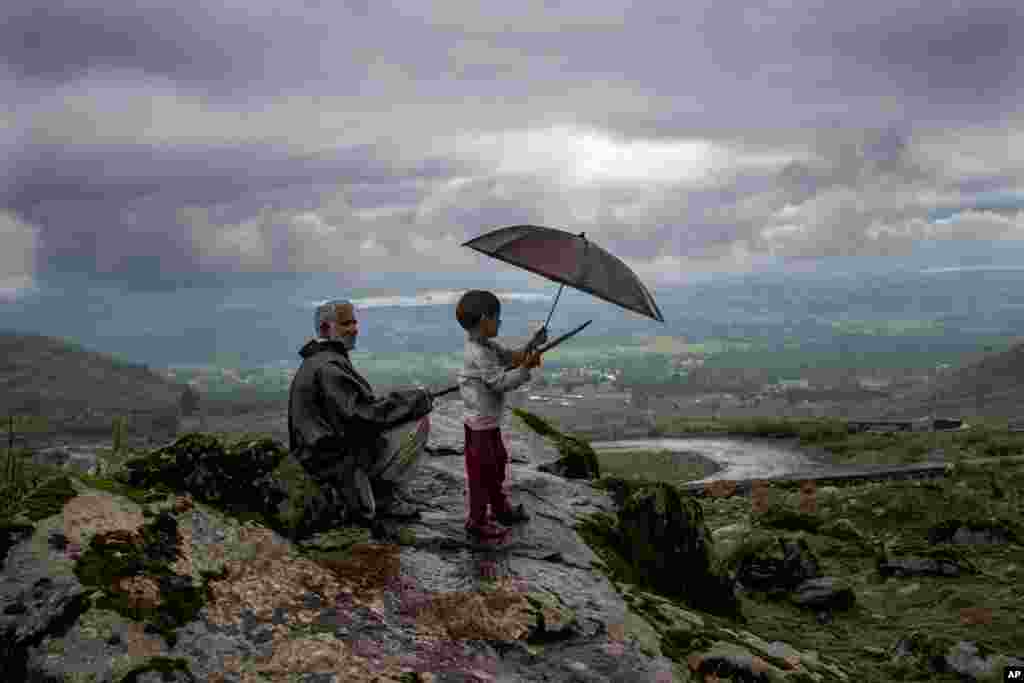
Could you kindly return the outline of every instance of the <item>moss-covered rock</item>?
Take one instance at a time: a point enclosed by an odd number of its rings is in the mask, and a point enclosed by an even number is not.
[[[287,454],[287,450],[271,439],[241,440],[227,443],[209,435],[192,433],[184,436],[167,446],[157,449],[146,455],[128,460],[119,476],[128,486],[147,487],[159,482],[178,490],[188,490],[194,495],[209,502],[235,503],[240,496],[251,494],[253,483],[273,471]]]
[[[0,527],[17,523],[35,522],[58,513],[66,502],[77,495],[71,478],[59,467],[31,462],[32,452],[26,449],[5,449],[3,471],[0,475]]]
[[[704,521],[702,506],[697,500],[684,496],[672,485],[661,483],[642,483],[607,477],[600,480],[599,487],[612,491],[619,508],[615,516],[602,513],[589,516],[576,529],[605,564],[605,571],[615,580],[644,586],[663,594],[679,598],[699,609],[740,619],[742,615],[731,578],[719,571],[713,560],[712,539]]]
[[[682,497],[675,488],[666,484],[640,486],[629,495],[619,512],[620,526],[632,562],[656,584],[674,585],[678,580],[677,569],[682,562],[696,570],[704,571],[710,564],[710,551],[711,537],[704,520],[702,507],[695,499]]]
[[[899,675],[916,674],[923,671],[934,673],[944,673],[949,671],[945,656],[954,644],[953,639],[940,635],[914,631],[907,636],[898,640],[893,647],[892,656],[887,668],[892,675]]]
[[[927,532],[927,537],[930,543],[936,544],[949,543],[971,545],[994,545],[1012,543],[1019,543],[1024,540],[1024,535],[1019,524],[1012,520],[1004,519],[950,519],[933,526]]]
[[[125,462],[123,470],[115,475],[116,483],[132,491],[187,492],[198,500],[218,508],[241,520],[263,524],[293,539],[302,538],[343,523],[345,519],[345,505],[338,492],[319,485],[285,448],[271,439],[262,438],[254,439],[242,438],[229,441],[205,434],[187,434],[169,445]]]
[[[679,665],[680,680],[705,681],[714,676],[729,676],[736,681],[802,681],[849,680],[848,676],[838,667],[810,652],[804,653],[782,642],[767,642],[753,634],[739,629],[731,622],[720,617],[690,610],[670,598],[652,593],[639,586],[622,583],[615,583],[633,615],[633,622],[643,622],[643,628],[630,628],[626,633],[638,638],[650,638],[649,632],[653,631],[661,652]]]
[[[513,409],[513,414],[535,433],[550,440],[556,447],[561,456],[556,462],[542,465],[537,469],[571,479],[595,479],[600,477],[600,467],[596,453],[585,438],[561,432],[542,418],[532,413],[519,409]]]
[[[725,563],[746,588],[771,594],[787,592],[806,580],[821,577],[820,564],[804,537],[787,538],[769,533],[760,533],[753,536],[736,548]]]

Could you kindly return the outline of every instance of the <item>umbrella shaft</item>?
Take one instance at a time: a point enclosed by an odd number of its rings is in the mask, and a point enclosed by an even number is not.
[[[545,323],[545,329],[549,323],[561,294],[564,288],[564,283],[561,283],[557,294],[552,307],[550,311],[547,319]]]

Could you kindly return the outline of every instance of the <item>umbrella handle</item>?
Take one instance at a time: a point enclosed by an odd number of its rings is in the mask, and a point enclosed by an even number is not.
[[[459,389],[459,385],[455,385],[431,394],[432,398],[436,398],[453,392]]]
[[[564,334],[540,348],[539,352],[545,352],[559,345],[571,337],[577,334],[592,323],[592,319]],[[458,384],[436,392],[432,392],[431,397],[436,398],[451,393],[459,389]]]

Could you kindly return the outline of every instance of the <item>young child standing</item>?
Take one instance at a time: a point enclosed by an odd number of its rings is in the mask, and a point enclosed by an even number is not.
[[[467,333],[464,370],[459,375],[459,388],[465,407],[464,433],[465,439],[464,453],[468,488],[468,507],[465,528],[470,539],[481,541],[502,539],[507,531],[505,527],[527,521],[529,517],[521,504],[513,508],[502,488],[509,459],[502,439],[501,428],[506,393],[519,387],[531,378],[531,369],[540,366],[540,353],[528,350],[547,342],[546,329],[540,329],[522,350],[509,350],[493,341],[500,325],[500,300],[489,291],[473,290],[463,295],[457,305],[456,317],[460,325]],[[488,516],[488,506],[495,520],[502,526],[493,524]]]

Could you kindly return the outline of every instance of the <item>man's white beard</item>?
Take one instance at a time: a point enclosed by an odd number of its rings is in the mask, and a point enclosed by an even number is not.
[[[340,342],[346,350],[353,350],[356,344],[356,335],[334,335],[327,338],[328,341]]]

